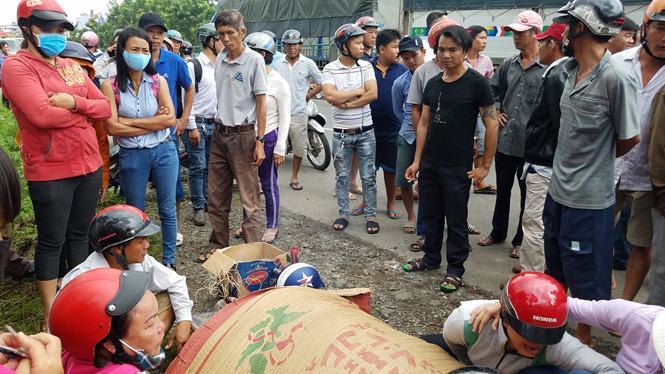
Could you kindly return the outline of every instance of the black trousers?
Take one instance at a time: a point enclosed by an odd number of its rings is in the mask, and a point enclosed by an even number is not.
[[[511,193],[515,178],[517,178],[520,190],[520,212],[517,230],[511,244],[514,246],[521,246],[523,238],[522,219],[525,205],[526,189],[525,181],[519,178],[523,171],[524,163],[524,159],[519,157],[510,156],[497,152],[495,156],[495,166],[497,182],[497,192],[494,211],[492,221],[493,229],[490,235],[496,241],[501,242],[506,240],[508,232],[508,228],[510,213]]]
[[[33,205],[37,230],[37,242],[35,254],[35,271],[37,280],[51,280],[63,277],[70,270],[85,260],[89,254],[88,235],[88,229],[90,222],[94,215],[101,186],[102,168],[94,172],[86,175],[59,180],[32,182],[28,182],[29,192]]]
[[[468,204],[471,181],[467,176],[469,166],[439,166],[423,160],[419,176],[419,187],[421,199],[420,209],[424,209],[423,220],[425,228],[425,243],[422,248],[424,255],[423,260],[426,265],[433,266],[439,266],[442,261],[441,249],[442,251],[444,223],[447,223],[446,257],[447,263],[447,273],[455,276],[462,277],[464,273],[464,263],[469,256],[468,239]]]

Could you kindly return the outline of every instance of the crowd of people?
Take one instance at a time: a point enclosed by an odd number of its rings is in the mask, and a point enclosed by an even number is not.
[[[44,328],[53,333],[30,336],[10,333],[0,335],[0,345],[17,348],[16,354],[0,353],[0,368],[20,369],[27,361],[49,372],[131,372],[154,369],[165,360],[162,339],[172,328],[172,344],[179,350],[192,334],[192,304],[184,277],[176,269],[176,247],[186,240],[179,231],[180,204],[185,200],[178,149],[181,141],[188,153],[188,180],[194,225],[212,227],[209,243],[195,260],[205,262],[217,249],[229,247],[233,184],[237,184],[244,220],[235,234],[246,242],[273,242],[279,234],[280,196],[277,179],[290,140],[294,152],[289,188],[302,192],[299,172],[307,147],[307,102],[320,92],[332,107],[335,194],[339,208],[331,229],[343,232],[355,216],[362,216],[367,234],[377,234],[377,170],[382,169],[387,195],[386,214],[391,220],[404,218],[396,202],[400,195],[406,214],[404,233],[418,236],[409,249],[424,254],[401,265],[406,273],[440,269],[445,231],[446,268],[439,289],[450,294],[464,285],[465,263],[471,249],[468,235],[480,233],[468,221],[469,193],[496,195],[491,232],[477,243],[482,247],[502,243],[508,238],[511,192],[516,180],[520,191],[520,210],[510,256],[520,260],[499,301],[480,300],[462,303],[445,322],[442,334],[423,337],[465,363],[504,372],[661,372],[665,358],[665,282],[665,108],[665,0],[652,0],[640,25],[626,18],[620,0],[572,0],[547,27],[538,12],[523,11],[502,30],[511,32],[517,53],[495,68],[484,52],[489,36],[484,26],[459,24],[440,11],[427,16],[429,52],[420,37],[404,36],[366,16],[340,27],[331,38],[340,56],[320,70],[302,53],[303,33],[288,29],[280,38],[284,53],[278,52],[278,37],[268,30],[248,34],[241,13],[227,9],[197,28],[198,56],[179,31],[168,29],[158,13],[143,13],[136,26],[120,24],[103,52],[97,34],[84,32],[79,43],[67,40],[65,32],[74,28],[56,0],[20,1],[16,16],[25,40],[19,53],[0,58],[2,90],[19,125],[18,139],[37,229],[34,271],[43,309]],[[17,216],[20,204],[19,180],[9,158],[0,151],[0,228]],[[109,185],[109,137],[119,145],[118,167],[124,203],[95,212]],[[623,337],[616,363],[592,350],[591,325]],[[627,270],[622,300],[610,301],[614,268]],[[144,212],[149,181],[156,191],[159,227]],[[162,236],[162,261],[147,254],[149,236]],[[651,268],[648,305],[632,303]],[[0,273],[4,273],[11,241],[0,236]],[[565,333],[566,320],[578,322],[574,337]],[[485,181],[494,163],[497,186]],[[265,229],[261,217],[261,193],[265,201]],[[350,201],[359,194],[363,199],[355,208]],[[24,268],[28,261],[11,257]]]

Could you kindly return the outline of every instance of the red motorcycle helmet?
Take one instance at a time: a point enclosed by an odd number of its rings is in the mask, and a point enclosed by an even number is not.
[[[371,27],[378,28],[381,26],[380,25],[373,17],[369,16],[364,16],[360,18],[354,23],[363,30],[366,28]]]
[[[17,10],[17,21],[19,26],[30,26],[32,23],[31,17],[38,20],[43,24],[50,25],[63,24],[66,29],[71,31],[74,30],[74,26],[67,18],[67,14],[59,4],[54,0],[21,0],[18,5]]]
[[[567,316],[567,294],[563,286],[550,276],[543,273],[533,272],[523,272],[512,277],[505,286],[500,299],[502,307],[502,317],[519,335],[528,340],[542,345],[552,345],[560,342],[565,331]]]
[[[148,288],[151,277],[150,272],[124,271],[108,268],[90,270],[76,277],[61,290],[53,303],[49,317],[49,328],[51,333],[61,339],[63,349],[78,359],[93,363],[95,346],[109,334],[113,317],[122,315],[128,312],[139,303]]]
[[[450,26],[462,26],[458,22],[454,20],[449,18],[445,18],[434,24],[429,31],[428,36],[428,41],[430,48],[437,50],[437,44],[439,36],[443,29]]]

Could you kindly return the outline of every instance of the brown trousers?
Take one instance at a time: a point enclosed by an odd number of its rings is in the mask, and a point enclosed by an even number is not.
[[[261,220],[260,215],[260,191],[257,166],[253,164],[253,155],[255,147],[255,131],[253,126],[244,126],[240,129],[217,125],[213,134],[210,149],[208,184],[208,212],[212,230],[209,242],[210,249],[225,248],[229,246],[229,217],[232,200],[233,179],[236,179],[244,212],[244,219],[241,226],[245,243],[260,241]]]

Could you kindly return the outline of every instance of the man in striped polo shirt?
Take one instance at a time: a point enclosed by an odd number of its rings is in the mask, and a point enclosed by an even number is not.
[[[333,144],[334,164],[336,172],[336,192],[339,208],[339,216],[332,225],[335,230],[342,231],[348,226],[350,213],[348,184],[353,154],[359,159],[365,206],[364,211],[367,233],[374,234],[379,233],[379,226],[376,220],[376,173],[374,168],[376,148],[376,142],[369,103],[377,99],[377,84],[371,63],[361,60],[363,49],[363,36],[366,32],[354,24],[344,24],[335,33],[334,42],[341,55],[338,59],[326,65],[323,70],[323,91],[327,101],[333,106]]]
[[[321,91],[321,74],[315,62],[300,53],[303,40],[300,32],[296,30],[288,30],[283,34],[282,41],[286,54],[284,58],[275,63],[275,70],[288,81],[291,91],[291,125],[289,129],[289,135],[294,155],[292,169],[292,174],[289,185],[293,189],[298,191],[304,189],[298,179],[299,170],[308,144],[307,129],[308,118],[307,109],[307,102],[315,95]],[[313,82],[316,86],[310,90],[310,82]]]

